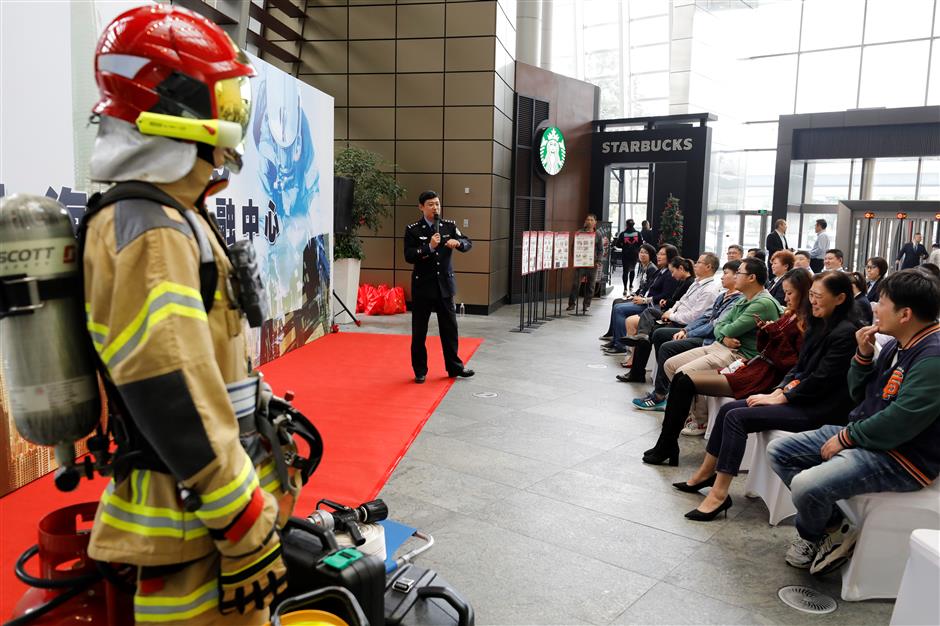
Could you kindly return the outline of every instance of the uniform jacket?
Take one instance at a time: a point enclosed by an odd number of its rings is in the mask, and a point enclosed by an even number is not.
[[[89,220],[83,257],[86,318],[93,343],[130,416],[126,417],[171,473],[146,469],[133,469],[120,481],[111,480],[100,500],[88,552],[94,559],[145,566],[177,564],[204,557],[215,551],[232,558],[254,553],[268,555],[279,546],[277,534],[272,532],[279,513],[289,516],[293,505],[277,501],[283,494],[271,460],[256,466],[240,443],[236,414],[253,413],[253,395],[238,403],[251,381],[243,318],[226,285],[233,268],[204,215],[194,210],[192,223],[175,208],[163,207],[154,201],[124,200],[102,209]],[[200,293],[200,251],[191,223],[203,229],[219,270],[214,304],[207,314]],[[196,175],[158,187],[189,208],[202,190],[197,180],[208,181],[208,169],[203,177]],[[178,483],[200,496],[203,505],[193,513],[183,509],[177,487]]]
[[[406,227],[404,237],[404,251],[406,261],[414,265],[411,284],[412,299],[421,298],[432,299],[453,297],[457,291],[456,282],[452,262],[452,249],[446,246],[447,241],[454,239],[460,242],[459,251],[466,252],[472,248],[472,241],[463,234],[452,220],[440,219],[441,241],[437,248],[432,250],[429,242],[435,231],[422,216],[419,221]]]

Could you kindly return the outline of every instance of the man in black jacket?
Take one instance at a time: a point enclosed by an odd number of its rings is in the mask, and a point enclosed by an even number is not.
[[[404,238],[404,250],[406,261],[414,265],[411,284],[412,308],[412,332],[411,357],[416,383],[424,383],[427,373],[427,361],[426,338],[429,318],[432,311],[436,311],[447,374],[452,378],[473,376],[473,370],[465,368],[458,354],[458,330],[453,298],[457,289],[452,263],[452,251],[468,252],[472,246],[471,240],[462,233],[453,221],[440,219],[441,205],[437,192],[425,191],[420,194],[418,201],[422,216],[420,220],[406,227]]]

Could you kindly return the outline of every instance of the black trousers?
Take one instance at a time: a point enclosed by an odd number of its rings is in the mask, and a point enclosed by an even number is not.
[[[583,305],[585,309],[589,307],[594,293],[594,287],[597,268],[576,268],[574,274],[568,302],[569,306],[574,306],[577,300],[582,278],[586,278],[586,283],[584,287]]]
[[[630,378],[639,381],[645,380],[645,370],[653,348],[657,349],[657,354],[661,351],[662,345],[672,340],[672,337],[682,328],[674,326],[663,327],[658,325],[651,333],[648,341],[642,341],[638,342],[634,349],[632,357],[632,367],[630,371]],[[659,370],[664,369],[661,362]],[[661,373],[657,370],[657,376]],[[665,371],[661,374],[665,377]]]
[[[630,292],[635,275],[635,269],[638,262],[637,260],[624,260],[623,265],[623,272],[622,276],[623,280],[624,292]]]
[[[704,345],[704,339],[700,338],[689,338],[681,340],[670,340],[656,347],[657,352],[656,354],[658,367],[656,377],[654,381],[654,392],[661,396],[665,396],[669,392],[670,382],[666,372],[665,363],[668,359],[682,353]]]
[[[662,452],[666,452],[676,447],[682,429],[697,394],[709,396],[730,396],[731,390],[727,383],[726,378],[715,372],[693,372],[692,376],[697,376],[698,382],[683,372],[677,372],[672,381],[671,387],[665,409],[661,433],[657,442],[655,448]]]
[[[412,366],[416,376],[426,375],[428,370],[427,361],[426,339],[429,319],[432,311],[436,313],[446,370],[449,375],[454,375],[463,370],[463,363],[458,354],[458,331],[456,315],[452,297],[424,298],[415,297],[412,304],[412,331],[411,354]]]

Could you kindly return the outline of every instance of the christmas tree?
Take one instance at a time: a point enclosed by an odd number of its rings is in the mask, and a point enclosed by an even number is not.
[[[670,193],[667,199],[666,204],[661,216],[659,245],[668,244],[672,244],[681,250],[683,239],[683,216],[679,207],[680,201]]]

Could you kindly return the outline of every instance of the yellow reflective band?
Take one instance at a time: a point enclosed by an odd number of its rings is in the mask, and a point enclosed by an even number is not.
[[[202,497],[202,506],[196,511],[196,515],[203,520],[217,519],[239,510],[249,502],[254,491],[259,485],[257,476],[254,471],[250,458],[245,454],[243,468],[235,478],[227,484],[207,494]]]
[[[204,537],[208,534],[208,529],[204,527],[199,528],[186,532],[181,531],[175,528],[157,527],[152,527],[119,519],[106,512],[102,512],[101,517],[102,522],[114,528],[138,535],[149,537],[159,537],[182,538],[188,540],[192,540]]]
[[[214,300],[217,301],[221,301],[222,299],[222,295],[220,291],[216,290],[214,293]]]
[[[132,349],[146,342],[154,325],[172,316],[187,317],[204,321],[208,320],[199,291],[188,286],[170,282],[162,282],[151,290],[141,308],[128,326],[118,334],[114,340],[101,354],[101,358],[109,367],[121,359],[114,359],[124,347]],[[162,297],[169,300],[151,312],[151,306]]]
[[[90,303],[85,303],[86,319],[86,326],[91,336],[93,345],[100,354],[103,344],[109,333],[109,328],[105,325],[94,322],[91,312],[91,307]]]
[[[242,142],[242,126],[237,122],[218,119],[194,119],[142,111],[135,122],[140,134],[160,136],[199,142],[215,146],[227,148],[235,148]]]
[[[273,461],[269,460],[264,462],[259,473],[259,479],[261,487],[266,491],[273,494],[281,489],[281,483],[275,472],[276,467]]]
[[[280,548],[280,544],[275,544],[274,546],[253,561],[234,571],[222,571],[222,576],[235,576],[249,569],[267,558],[274,552]],[[239,583],[229,586],[238,586],[242,584],[240,581]]]
[[[150,622],[178,622],[187,620],[216,607],[218,603],[217,581],[211,581],[198,588],[185,596],[177,597],[168,597],[135,595],[134,601],[135,607],[135,622],[139,623]],[[176,608],[182,610],[172,610]]]

